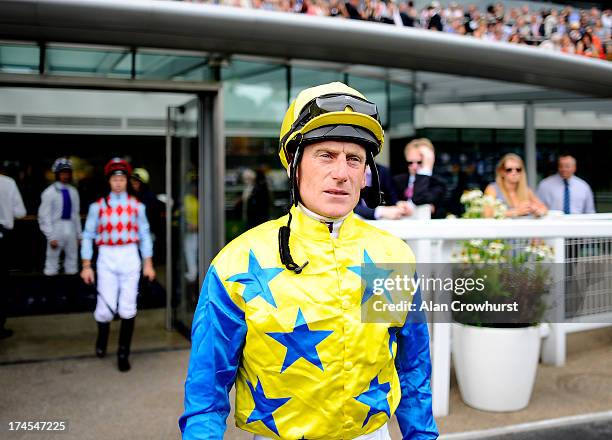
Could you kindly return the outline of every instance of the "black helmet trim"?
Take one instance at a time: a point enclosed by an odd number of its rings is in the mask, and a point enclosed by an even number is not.
[[[361,127],[350,125],[336,125],[332,126],[324,126],[305,133],[302,140],[302,146],[329,140],[343,141],[347,141],[356,143],[374,151],[378,150],[378,141],[374,135],[369,131]]]

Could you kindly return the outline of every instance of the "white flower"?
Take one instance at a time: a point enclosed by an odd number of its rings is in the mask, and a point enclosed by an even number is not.
[[[539,243],[535,243],[537,244],[532,244],[525,247],[524,250],[525,253],[535,256],[536,261],[554,261],[554,253],[553,249],[549,246]]]
[[[504,248],[505,247],[503,243],[497,242],[492,242],[490,243],[489,244],[489,249],[497,252],[501,252]]]
[[[472,191],[467,191],[463,193],[460,199],[461,204],[466,204],[472,202],[477,199],[481,198],[483,194],[482,191],[478,190],[470,190]]]
[[[471,240],[470,240],[469,244],[474,247],[478,247],[482,246],[483,242],[483,240],[479,239],[473,239]]]

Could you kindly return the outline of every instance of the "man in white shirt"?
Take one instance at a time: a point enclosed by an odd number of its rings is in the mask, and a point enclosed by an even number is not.
[[[24,217],[26,212],[21,195],[14,180],[7,176],[0,174],[0,286],[6,286],[8,276],[9,246],[9,236],[14,226],[14,219]],[[7,310],[6,289],[0,290],[0,339],[9,337],[13,334],[12,330],[5,328]],[[0,166],[0,173],[3,171]]]
[[[38,219],[41,231],[47,239],[47,244],[44,274],[48,276],[57,275],[59,271],[61,251],[64,251],[64,274],[73,275],[78,272],[78,241],[81,237],[80,206],[79,194],[75,187],[70,184],[73,170],[72,163],[68,158],[60,157],[53,163],[52,170],[55,175],[56,181],[44,190],[41,196],[41,202],[38,212]]]
[[[561,211],[565,214],[578,214],[595,213],[594,200],[592,191],[589,185],[581,178],[575,176],[576,168],[576,161],[574,157],[564,154],[559,157],[558,162],[558,173],[542,180],[538,186],[537,191],[537,195],[550,210],[554,210]]]

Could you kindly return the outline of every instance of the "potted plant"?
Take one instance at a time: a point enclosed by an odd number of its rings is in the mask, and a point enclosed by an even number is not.
[[[454,366],[462,398],[469,405],[475,408],[488,411],[517,411],[527,406],[533,389],[539,358],[542,334],[545,329],[541,323],[547,308],[547,295],[551,287],[549,267],[544,263],[552,261],[552,249],[539,240],[532,240],[527,246],[504,240],[469,240],[461,243],[460,250],[454,256],[453,276],[481,280],[482,289],[453,296],[452,353]],[[478,218],[485,205],[493,206],[499,218],[503,216],[503,209],[478,191],[466,194],[462,199],[466,207],[465,217]]]

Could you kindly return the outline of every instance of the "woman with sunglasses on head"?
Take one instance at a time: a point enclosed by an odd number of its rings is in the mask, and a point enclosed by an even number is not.
[[[536,217],[540,217],[546,215],[548,210],[544,204],[540,201],[532,190],[528,187],[522,159],[517,155],[512,153],[508,153],[501,158],[496,168],[496,181],[488,185],[485,191],[485,195],[489,195],[501,201],[508,207],[505,216],[511,218],[531,215]],[[484,213],[485,217],[493,217],[493,211],[492,207],[485,207]]]

